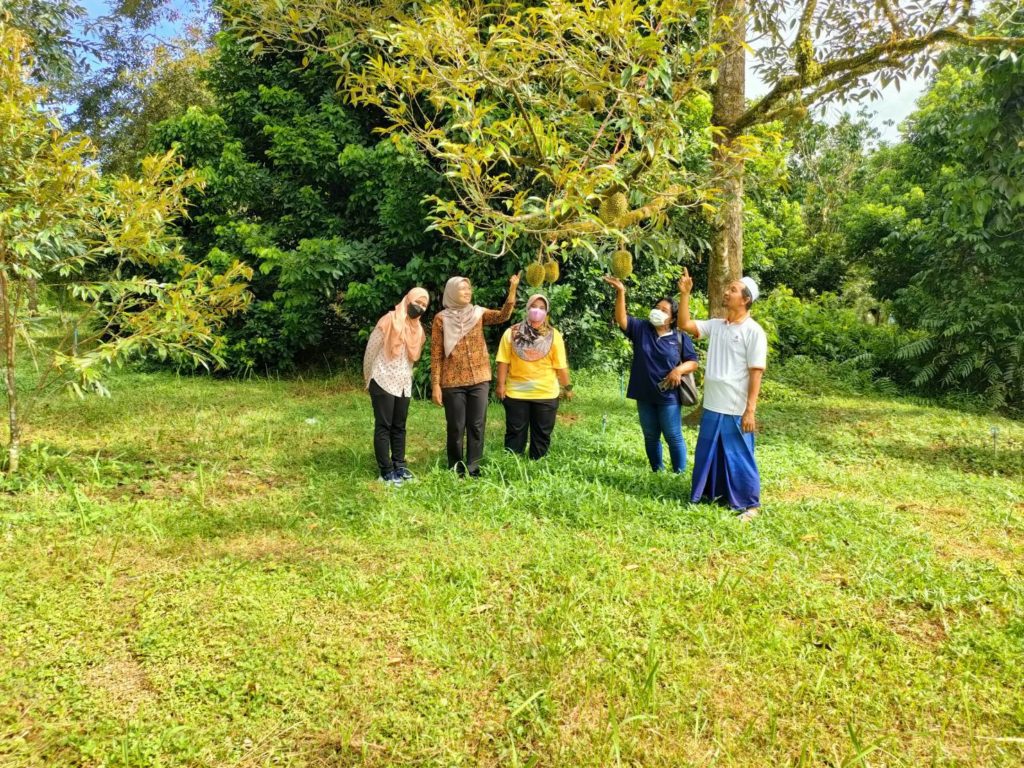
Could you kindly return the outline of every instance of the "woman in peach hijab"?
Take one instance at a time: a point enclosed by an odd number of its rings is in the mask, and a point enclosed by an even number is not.
[[[429,304],[429,294],[425,290],[416,286],[395,307],[378,321],[369,339],[363,361],[364,380],[370,393],[375,418],[374,449],[381,480],[387,484],[398,485],[414,477],[405,464],[406,422],[411,401],[414,363],[420,359],[425,341],[425,332],[419,320]]]

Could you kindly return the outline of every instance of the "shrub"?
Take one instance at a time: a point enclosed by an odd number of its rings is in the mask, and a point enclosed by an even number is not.
[[[854,378],[861,378],[864,372],[877,381],[888,380],[905,389],[912,389],[916,370],[900,357],[900,350],[926,337],[924,332],[907,330],[893,324],[873,325],[868,323],[854,310],[847,306],[834,294],[826,293],[813,300],[800,300],[789,289],[783,286],[776,289],[764,300],[755,304],[755,317],[765,327],[773,355],[781,361],[797,358],[843,364],[843,368],[831,370],[846,370]]]

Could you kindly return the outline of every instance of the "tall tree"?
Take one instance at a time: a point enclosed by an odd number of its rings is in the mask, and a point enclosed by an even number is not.
[[[719,23],[704,12],[704,0],[638,0],[613,3],[558,0],[535,4],[438,2],[404,8],[402,3],[337,4],[308,0],[281,12],[274,3],[226,3],[227,11],[255,52],[271,45],[332,57],[345,92],[356,103],[380,109],[387,121],[386,131],[411,139],[451,181],[455,199],[434,198],[433,227],[476,251],[497,255],[513,252],[521,263],[586,249],[606,256],[625,243],[655,239],[673,210],[709,210],[719,190],[708,162],[711,148],[710,103],[706,89],[716,57],[706,31]],[[729,146],[721,165],[731,167],[756,143],[746,136]]]
[[[104,169],[119,172],[135,171],[154,123],[181,113],[189,106],[208,106],[211,100],[208,90],[198,74],[205,65],[205,52],[209,47],[213,18],[210,0],[107,0],[105,11],[80,23],[77,44],[86,47],[89,53],[76,63],[73,80],[57,94],[72,108],[69,123],[73,129],[87,134],[96,146]]]
[[[901,351],[908,366],[917,366],[916,385],[935,391],[953,389],[982,393],[991,405],[1024,409],[1024,208],[1024,58],[958,54],[945,57],[945,65],[907,122],[903,144],[875,153],[864,170],[873,181],[849,202],[845,216],[848,247],[866,260],[880,297],[890,299],[900,323],[924,329],[928,335]],[[1016,25],[1024,33],[1024,11]]]

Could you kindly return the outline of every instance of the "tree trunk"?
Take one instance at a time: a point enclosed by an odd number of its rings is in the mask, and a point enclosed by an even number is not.
[[[712,123],[725,129],[724,135],[717,136],[713,161],[716,173],[723,186],[723,202],[716,219],[709,265],[708,294],[710,316],[723,317],[723,294],[728,284],[742,276],[743,262],[743,186],[744,166],[733,154],[731,128],[745,111],[745,44],[747,21],[747,0],[719,0],[716,4],[716,17],[729,16],[733,24],[722,33],[722,58],[713,96]]]
[[[14,321],[17,308],[12,306],[7,272],[0,268],[0,310],[3,314],[3,336],[5,363],[5,378],[8,407],[9,429],[8,459],[7,474],[12,476],[18,472],[20,449],[20,427],[18,419],[15,380],[15,334]]]
[[[38,292],[39,288],[38,281],[34,278],[27,278],[27,308],[30,315],[34,317],[39,316],[38,303]]]

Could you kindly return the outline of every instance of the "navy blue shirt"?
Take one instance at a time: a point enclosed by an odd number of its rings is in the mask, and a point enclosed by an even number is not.
[[[684,332],[673,330],[670,334],[659,337],[656,328],[648,321],[628,316],[627,325],[623,332],[632,343],[633,355],[629,382],[626,396],[631,399],[660,404],[681,404],[679,389],[675,388],[664,392],[658,389],[658,385],[680,362],[697,361],[698,357],[690,337]],[[682,350],[679,342],[682,338]]]

